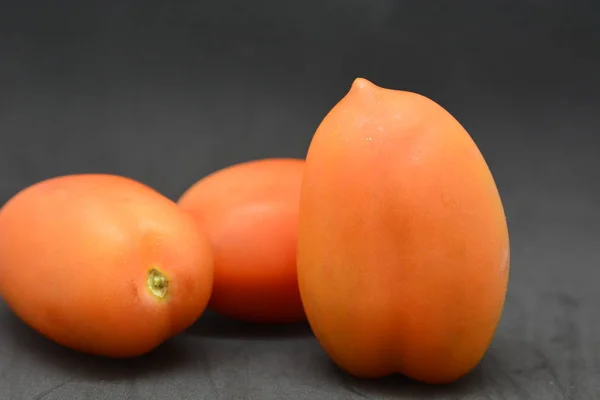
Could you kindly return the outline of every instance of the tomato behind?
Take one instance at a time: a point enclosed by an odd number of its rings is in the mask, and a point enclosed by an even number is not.
[[[178,202],[181,208],[192,215],[199,227],[208,234],[215,260],[214,285],[209,307],[221,314],[243,321],[280,323],[305,320],[297,283],[296,262],[298,205],[304,161],[299,159],[283,158],[270,158],[239,163],[217,171],[195,183],[183,194]]]

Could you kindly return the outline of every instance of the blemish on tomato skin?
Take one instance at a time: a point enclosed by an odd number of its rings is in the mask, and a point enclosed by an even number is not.
[[[443,190],[440,195],[440,199],[443,205],[451,209],[453,209],[457,208],[458,204],[458,203],[454,197],[450,195],[450,194],[447,190]]]
[[[130,283],[131,287],[131,291],[134,297],[135,298],[137,299],[139,295],[138,289],[136,284],[133,281]]]

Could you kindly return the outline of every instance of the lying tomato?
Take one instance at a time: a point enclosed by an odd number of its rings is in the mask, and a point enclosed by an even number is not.
[[[35,184],[23,190],[6,203],[0,212],[0,294],[15,313],[31,327],[59,344],[82,352],[109,357],[130,357],[149,352],[167,339],[187,328],[201,315],[209,299],[212,285],[213,263],[208,242],[190,217],[179,209],[175,203],[145,185],[124,177],[96,174],[84,174],[56,177]]]
[[[293,322],[305,319],[297,283],[296,262],[298,204],[304,161],[290,158],[271,158],[240,163],[220,170],[198,181],[183,194],[178,202],[181,208],[192,215],[201,229],[207,233],[212,246],[215,262],[214,285],[209,307],[221,314],[240,320],[252,322]]]
[[[335,363],[351,374],[360,377],[379,377],[397,372],[427,383],[444,383],[454,381],[467,373],[479,363],[491,342],[502,312],[509,273],[509,238],[503,206],[493,178],[480,152],[463,127],[443,108],[426,97],[413,93],[381,88],[364,79],[355,79],[350,91],[326,116],[316,131],[307,156],[299,210],[298,276],[301,295],[308,319],[317,338]]]

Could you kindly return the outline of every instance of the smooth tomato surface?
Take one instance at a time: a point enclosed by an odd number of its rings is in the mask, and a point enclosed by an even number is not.
[[[146,353],[193,323],[203,312],[210,296],[213,272],[213,263],[207,239],[197,228],[192,219],[178,208],[176,204],[149,187],[128,178],[97,173],[56,177],[35,184],[19,192],[0,209],[0,294],[13,311],[30,326],[42,334],[60,344],[82,352],[111,357],[130,357]]]
[[[299,212],[298,276],[300,289],[307,316],[315,334],[331,358],[347,372],[360,377],[378,377],[397,372],[428,383],[451,382],[468,373],[481,360],[492,339],[502,313],[509,272],[509,242],[507,225],[499,193],[486,162],[466,131],[446,110],[426,97],[414,93],[381,88],[364,79],[355,80],[349,92],[328,114],[317,129],[307,155]]]
[[[217,171],[198,181],[183,194],[178,202],[181,208],[192,215],[200,228],[207,233],[212,247],[215,261],[214,285],[209,307],[222,314],[236,319],[253,322],[293,322],[305,319],[297,282],[296,262],[298,205],[304,161],[299,159],[281,158],[271,158],[240,163]]]

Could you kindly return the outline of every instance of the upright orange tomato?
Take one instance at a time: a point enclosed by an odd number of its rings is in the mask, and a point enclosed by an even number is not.
[[[328,354],[341,368],[358,377],[378,377],[397,372],[427,383],[447,383],[462,377],[479,363],[491,341],[502,313],[509,272],[509,238],[503,207],[494,180],[480,152],[463,127],[441,106],[418,94],[378,87],[365,79],[355,79],[350,91],[328,114],[317,129],[307,155],[299,212],[298,278],[303,304],[314,333]]]
[[[298,204],[304,161],[299,159],[281,158],[271,158],[245,162],[227,167],[199,180],[182,195],[179,201],[180,208],[191,214],[201,229],[207,233],[212,247],[215,260],[214,285],[209,307],[222,314],[240,320],[255,322],[283,323],[305,320],[297,282],[296,263]]]
[[[213,262],[208,241],[189,216],[180,210],[175,203],[147,186],[125,177],[95,174],[84,174],[56,177],[35,184],[21,191],[5,204],[0,213],[0,293],[11,309],[32,328],[61,345],[83,352],[110,357],[132,357],[148,352],[193,323],[203,312],[208,302],[212,286]]]

